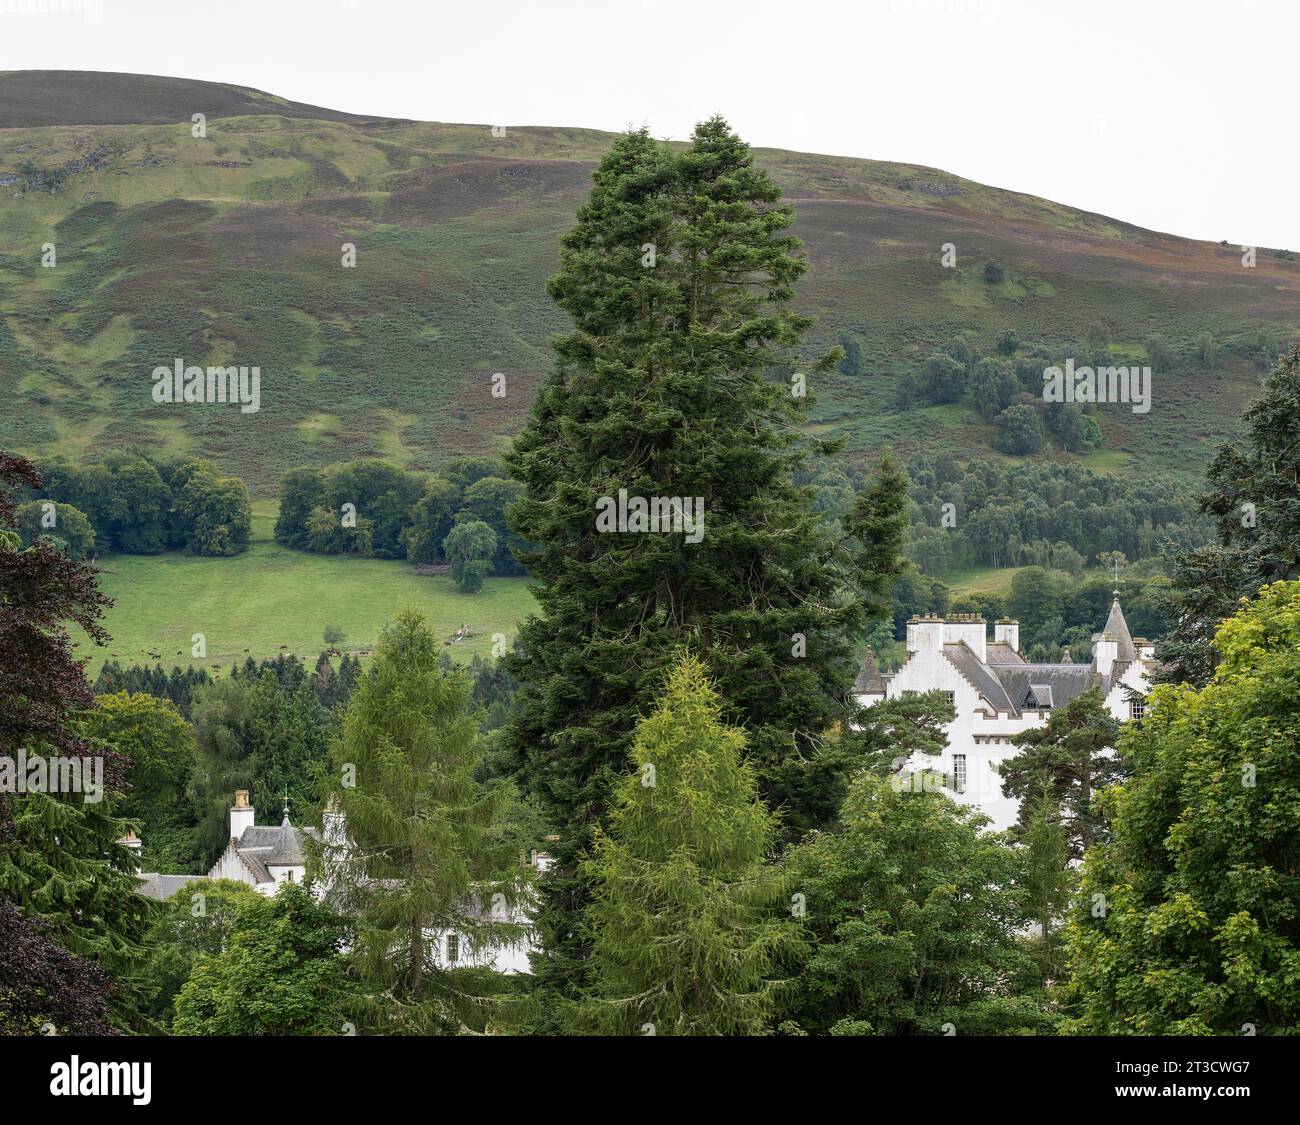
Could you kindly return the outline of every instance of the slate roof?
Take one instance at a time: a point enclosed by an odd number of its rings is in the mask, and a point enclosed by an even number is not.
[[[286,813],[270,854],[263,859],[267,866],[300,866],[306,864],[299,837],[299,831],[291,826]]]
[[[304,866],[305,862],[302,840],[303,835],[319,838],[319,830],[311,827],[301,829],[292,827],[286,817],[280,826],[248,826],[234,846],[241,861],[258,883],[274,881],[267,866]]]
[[[1017,715],[1032,693],[1041,706],[1062,707],[1100,681],[1090,666],[1075,664],[1026,664],[1018,666],[994,666],[992,670],[1015,705]]]
[[[990,664],[1025,664],[1023,657],[1009,645],[1002,642],[987,642],[986,647],[986,661]]]
[[[872,649],[868,647],[853,687],[854,694],[884,694],[886,689],[882,678]]]
[[[194,882],[207,880],[207,875],[174,875],[147,873],[138,876],[139,884],[137,891],[143,896],[160,901],[170,898],[173,894]]]
[[[981,662],[977,654],[964,642],[943,644],[944,655],[995,711],[1016,713],[1016,709],[999,679],[990,668]]]

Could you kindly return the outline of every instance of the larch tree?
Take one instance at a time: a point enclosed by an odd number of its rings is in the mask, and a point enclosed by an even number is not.
[[[440,645],[421,614],[408,608],[383,632],[369,673],[362,678],[348,706],[327,787],[333,814],[327,815],[322,852],[312,863],[340,910],[355,921],[353,956],[356,971],[379,999],[368,1017],[375,1029],[391,1033],[456,1032],[481,1021],[479,1008],[488,1003],[447,961],[444,942],[448,934],[481,960],[525,936],[516,911],[527,895],[523,873],[503,835],[500,817],[510,795],[501,785],[481,786],[474,778],[483,754],[464,672],[443,667]]]
[[[776,822],[759,798],[755,772],[745,763],[745,733],[722,720],[720,702],[701,662],[686,655],[670,670],[657,709],[638,724],[631,754],[635,771],[617,784],[607,833],[599,830],[585,870],[595,891],[587,915],[595,982],[581,1010],[592,1026],[618,1034],[694,1035],[757,1034],[776,1003],[782,960],[797,948],[797,930],[784,874],[765,862],[776,836]]]

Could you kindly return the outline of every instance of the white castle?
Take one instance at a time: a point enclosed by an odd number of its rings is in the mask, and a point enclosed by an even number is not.
[[[906,659],[896,673],[881,675],[869,650],[854,686],[855,698],[865,706],[911,693],[945,690],[957,716],[946,728],[947,746],[937,758],[918,754],[905,768],[934,770],[948,778],[953,799],[977,807],[991,819],[995,830],[1007,830],[1017,820],[1018,802],[1003,795],[998,765],[1020,752],[1010,741],[1015,734],[1046,725],[1052,709],[1062,707],[1090,688],[1100,688],[1106,709],[1118,720],[1141,719],[1154,663],[1153,645],[1144,638],[1132,639],[1116,593],[1103,631],[1095,635],[1091,664],[1073,664],[1067,647],[1060,663],[1027,663],[1019,653],[1019,622],[1006,619],[995,622],[993,637],[988,638],[985,619],[977,615],[913,618],[907,623]]]

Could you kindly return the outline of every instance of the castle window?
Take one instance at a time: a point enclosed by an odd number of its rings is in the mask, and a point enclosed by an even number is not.
[[[1146,703],[1144,699],[1134,698],[1130,704],[1130,717],[1134,720],[1141,720],[1145,717],[1146,709]]]
[[[955,691],[946,691],[944,694],[949,705],[955,706]]]
[[[446,959],[449,964],[454,964],[458,962],[459,958],[459,936],[456,934],[448,934],[446,938]]]
[[[966,754],[953,754],[953,773],[955,790],[960,793],[965,791],[967,780],[967,767]]]

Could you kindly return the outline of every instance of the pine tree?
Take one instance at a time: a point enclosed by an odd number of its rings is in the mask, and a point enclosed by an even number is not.
[[[1000,765],[1003,794],[1020,802],[1018,829],[1023,832],[1045,791],[1061,810],[1072,859],[1079,859],[1097,841],[1107,838],[1108,831],[1102,810],[1096,805],[1096,793],[1124,777],[1125,763],[1113,750],[1118,740],[1120,724],[1105,708],[1099,689],[1090,689],[1069,702],[1065,707],[1053,710],[1046,725],[1014,736],[1011,741],[1020,752]]]
[[[348,705],[340,741],[333,750],[332,800],[346,827],[344,839],[331,839],[318,861],[336,904],[355,921],[354,967],[364,981],[381,991],[386,1001],[372,1013],[375,1026],[389,1032],[455,1032],[475,1018],[480,999],[454,969],[447,969],[437,947],[443,935],[453,933],[476,954],[486,955],[523,937],[523,925],[510,920],[525,891],[512,848],[502,842],[499,819],[509,795],[502,787],[480,788],[473,776],[482,754],[463,672],[445,672],[440,664],[441,647],[421,614],[407,609],[385,630],[376,649],[373,666]]]
[[[715,118],[698,126],[688,149],[677,154],[641,130],[620,138],[602,161],[574,229],[563,240],[561,271],[549,284],[550,295],[574,320],[571,332],[554,340],[556,362],[507,461],[527,492],[510,510],[514,531],[537,548],[520,556],[536,580],[541,613],[523,624],[505,669],[522,683],[518,712],[505,737],[521,787],[541,801],[560,834],[541,916],[548,956],[533,966],[563,991],[576,988],[584,973],[579,924],[587,896],[577,872],[581,856],[607,811],[610,786],[625,773],[633,727],[648,709],[678,647],[690,642],[717,685],[727,720],[743,724],[764,797],[782,812],[792,836],[817,822],[823,811],[807,794],[809,762],[822,735],[842,717],[853,672],[852,650],[865,628],[870,595],[856,567],[872,546],[830,542],[807,490],[792,483],[804,457],[798,427],[810,399],[799,394],[833,359],[801,364],[798,348],[811,322],[790,310],[794,284],[807,269],[778,190],[723,121]],[[706,523],[699,543],[679,533],[599,532],[596,503],[622,490],[635,497],[702,497]],[[900,488],[882,495],[881,521],[905,510],[906,496]],[[895,557],[870,579],[886,587],[898,564]]]
[[[1220,542],[1176,553],[1166,612],[1172,628],[1157,646],[1158,682],[1186,682],[1198,687],[1208,683],[1218,660],[1211,641],[1220,622],[1235,613],[1242,598],[1253,598],[1265,583],[1300,578],[1300,348],[1299,344],[1265,377],[1262,396],[1242,414],[1247,428],[1245,448],[1222,445],[1206,472],[1209,489],[1200,499],[1199,508],[1213,518]]]
[[[584,866],[595,890],[588,914],[595,984],[583,1013],[594,1025],[614,1032],[684,1035],[759,1033],[773,1005],[781,956],[798,944],[784,877],[764,862],[776,836],[776,822],[758,798],[756,776],[744,760],[745,733],[722,721],[719,698],[699,660],[686,655],[670,671],[657,709],[638,725],[631,755],[636,772],[616,785],[608,833],[598,830],[592,857]]]

